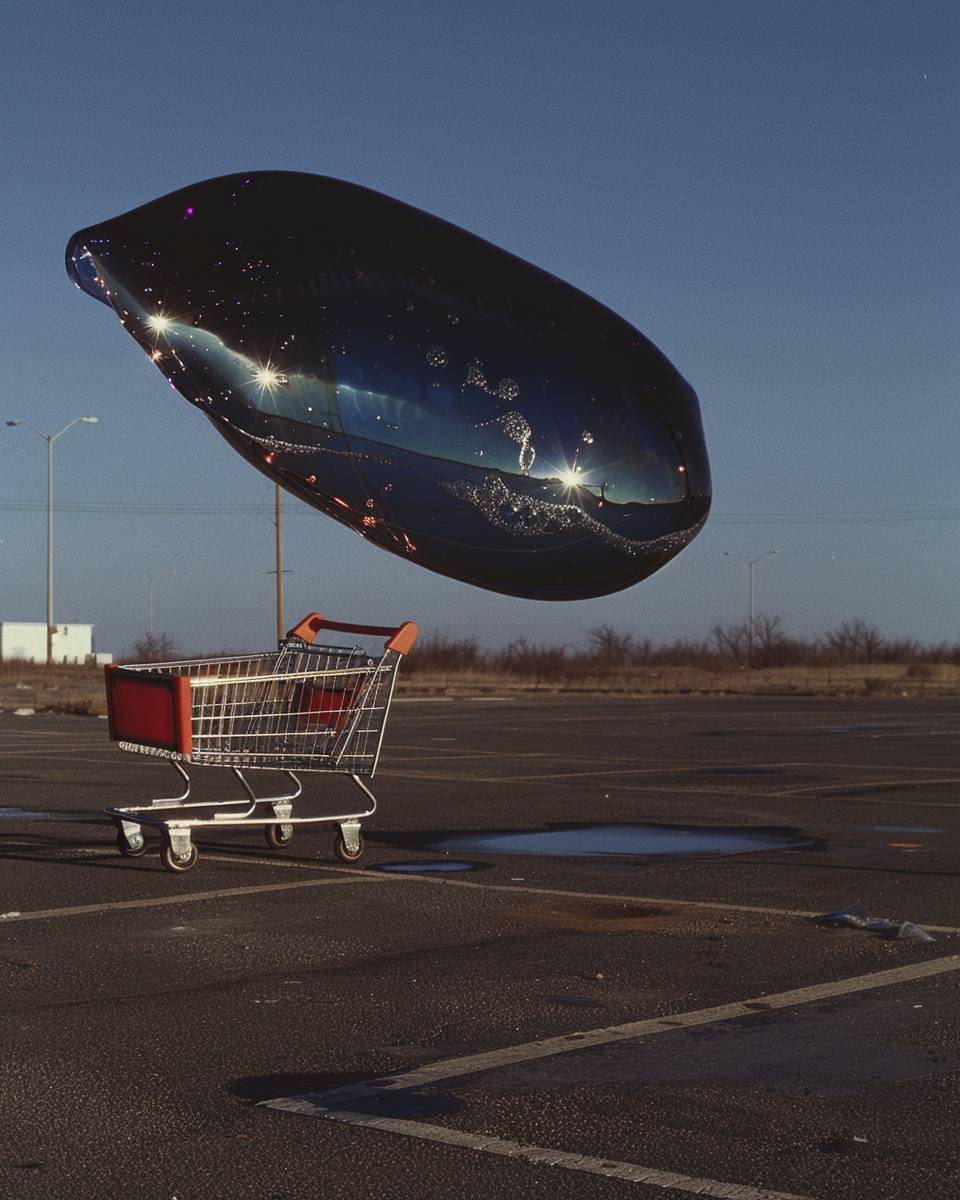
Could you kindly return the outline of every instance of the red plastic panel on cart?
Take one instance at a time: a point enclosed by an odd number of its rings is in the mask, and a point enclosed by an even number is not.
[[[353,694],[351,690],[323,689],[307,684],[298,689],[294,702],[299,715],[304,715],[319,724],[326,724],[335,732],[339,732],[348,717]]]
[[[115,670],[108,673],[108,693],[110,716],[110,732],[113,739],[189,754],[191,750],[189,682],[188,678],[168,676],[125,675]]]

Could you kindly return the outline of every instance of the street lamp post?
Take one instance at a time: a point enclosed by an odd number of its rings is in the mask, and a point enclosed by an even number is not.
[[[81,416],[73,419],[55,434],[50,435],[44,434],[29,423],[21,419],[9,420],[5,423],[10,427],[23,426],[45,440],[47,444],[47,666],[51,665],[53,660],[53,642],[54,626],[53,603],[53,443],[77,423],[96,424],[99,418],[91,416]]]
[[[771,549],[752,559],[746,559],[739,555],[729,552],[723,552],[725,556],[733,557],[746,564],[748,569],[747,574],[747,667],[752,666],[753,648],[754,624],[753,597],[753,566],[766,557],[778,554],[779,550]]]

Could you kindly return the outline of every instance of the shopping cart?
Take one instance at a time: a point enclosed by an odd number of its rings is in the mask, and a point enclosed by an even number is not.
[[[408,621],[395,628],[343,624],[313,612],[293,628],[274,652],[224,658],[106,667],[106,680],[110,736],[121,749],[169,760],[185,788],[180,795],[155,799],[145,805],[106,808],[117,826],[117,845],[122,854],[135,858],[147,852],[146,827],[161,832],[161,862],[168,871],[185,872],[196,864],[198,853],[190,832],[202,827],[261,826],[270,848],[289,845],[297,824],[327,822],[337,825],[334,851],[343,862],[357,862],[363,851],[361,820],[375,812],[376,798],[363,779],[375,773],[400,660],[414,645],[419,627]],[[296,770],[347,773],[366,798],[364,810],[335,816],[293,816],[293,803],[303,792]],[[184,764],[229,767],[243,788],[245,799],[190,801],[191,781]],[[356,644],[348,648],[315,644],[320,631],[387,637],[381,657],[371,657]],[[243,772],[253,769],[283,771],[296,789],[279,795],[257,796]]]

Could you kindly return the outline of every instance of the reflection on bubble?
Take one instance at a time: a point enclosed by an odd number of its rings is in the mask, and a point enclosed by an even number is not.
[[[78,286],[111,307],[172,385],[201,410],[223,437],[270,478],[374,543],[431,569],[492,590],[533,598],[574,599],[614,592],[651,574],[695,536],[710,510],[710,478],[696,395],[665,357],[628,323],[571,286],[446,222],[356,185],[302,173],[260,172],[205,181],[77,234],[67,249],[68,270]]]

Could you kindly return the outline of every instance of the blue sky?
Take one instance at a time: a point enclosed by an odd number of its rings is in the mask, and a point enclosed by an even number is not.
[[[269,646],[274,631],[272,491],[163,380],[107,311],[72,288],[62,266],[69,234],[201,178],[252,168],[316,171],[373,187],[464,226],[587,291],[631,321],[664,350],[699,393],[715,485],[714,514],[698,540],[651,580],[604,600],[552,605],[493,595],[441,578],[383,552],[291,498],[286,509],[287,621],[315,608],[345,619],[400,620],[498,645],[516,637],[575,644],[601,622],[657,638],[704,634],[711,624],[743,618],[746,567],[729,557],[780,550],[755,568],[757,606],[806,636],[858,616],[895,635],[957,640],[960,418],[958,414],[960,11],[954,3],[680,0],[584,3],[213,3],[33,5],[8,18],[0,83],[0,195],[5,226],[0,336],[5,362],[0,418],[23,418],[48,433],[89,412],[100,424],[75,427],[56,444],[57,501],[111,509],[56,514],[56,618],[95,623],[99,648],[123,652],[146,627],[149,576],[175,569],[156,584],[157,625],[192,649]],[[45,445],[27,431],[0,426],[0,620],[44,619]],[[224,507],[184,516],[156,511],[171,503]]]

